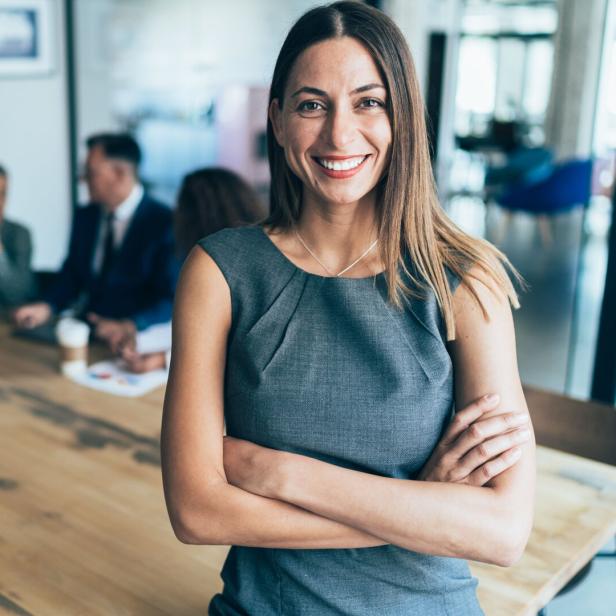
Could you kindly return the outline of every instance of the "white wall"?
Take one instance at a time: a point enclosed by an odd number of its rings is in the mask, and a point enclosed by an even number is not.
[[[84,158],[86,151],[84,141],[89,135],[99,132],[113,130],[119,128],[114,121],[110,105],[111,82],[110,65],[111,61],[108,41],[113,35],[110,22],[110,13],[112,6],[111,0],[74,0],[74,49],[76,81],[75,88],[77,115],[78,150],[80,159]]]
[[[71,214],[69,179],[69,153],[66,94],[64,6],[60,0],[48,0],[51,6],[54,61],[52,73],[30,77],[0,78],[0,163],[7,167],[10,177],[10,183],[6,216],[27,225],[33,234],[34,249],[33,266],[37,269],[57,269],[66,251]]]
[[[159,105],[182,113],[197,111],[225,86],[268,86],[277,53],[290,26],[307,9],[319,4],[318,0],[268,0],[262,3],[251,0],[233,0],[227,3],[207,0],[75,0],[76,56],[79,142],[94,131],[120,129],[119,116],[147,104]]]

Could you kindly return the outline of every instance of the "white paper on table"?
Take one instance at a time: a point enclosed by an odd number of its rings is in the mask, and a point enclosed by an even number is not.
[[[90,388],[119,396],[136,397],[143,395],[167,383],[168,371],[162,369],[148,372],[143,374],[136,374],[125,370],[122,360],[100,362],[90,365],[84,374],[70,376],[71,380],[79,384]]]

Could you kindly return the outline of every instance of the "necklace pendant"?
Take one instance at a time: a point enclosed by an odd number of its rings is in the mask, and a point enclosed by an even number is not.
[[[373,242],[358,258],[349,265],[337,273],[332,272],[318,257],[309,247],[296,229],[294,229],[296,236],[305,249],[330,276],[333,277],[339,278],[363,259],[378,243],[378,239]]]

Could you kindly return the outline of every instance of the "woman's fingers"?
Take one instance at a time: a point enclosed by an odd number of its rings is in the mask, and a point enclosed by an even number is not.
[[[495,409],[500,401],[498,395],[492,394],[476,400],[456,414],[443,437],[419,475],[420,479],[429,481],[468,482],[471,474],[474,482],[481,481],[476,485],[484,485],[494,474],[498,474],[510,466],[511,454],[506,452],[531,437],[526,425],[530,419],[527,413],[506,413],[483,419],[485,413]]]
[[[455,481],[462,481],[469,477],[478,469],[502,454],[526,442],[530,439],[530,430],[524,426],[506,433],[485,440],[471,450],[459,460],[458,464],[455,471]]]
[[[476,400],[455,414],[440,444],[446,446],[452,443],[474,422],[486,412],[495,408],[498,404],[500,397],[496,394],[489,394]]]
[[[466,483],[473,486],[480,487],[484,485],[493,478],[500,474],[517,463],[521,456],[521,448],[518,446],[508,450],[497,457],[485,463],[470,474]]]
[[[528,423],[529,417],[526,412],[516,413],[501,414],[485,419],[479,419],[474,422],[463,431],[453,444],[450,451],[452,456],[461,458],[477,447],[493,437],[504,434],[524,426]]]

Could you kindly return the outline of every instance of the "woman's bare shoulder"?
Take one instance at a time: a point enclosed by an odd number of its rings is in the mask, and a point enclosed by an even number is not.
[[[215,260],[202,247],[196,246],[190,253],[183,266],[177,288],[173,319],[174,323],[174,333],[178,329],[175,325],[192,323],[194,327],[205,324],[228,327],[231,319],[231,309],[230,290],[226,279]]]
[[[466,319],[474,320],[479,317],[483,320],[489,320],[493,317],[503,317],[511,314],[511,309],[509,299],[496,278],[492,273],[477,265],[472,265],[465,273],[463,278],[453,294],[453,302],[454,314],[457,330],[459,321]]]

